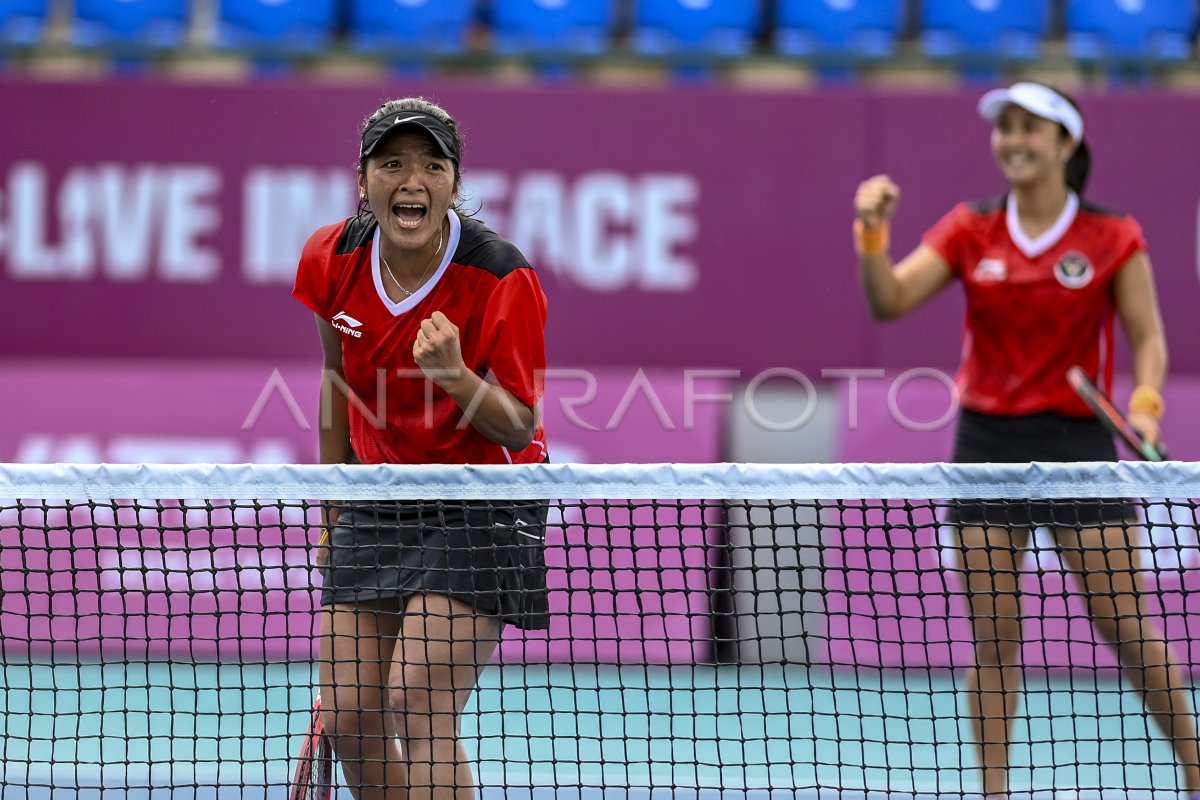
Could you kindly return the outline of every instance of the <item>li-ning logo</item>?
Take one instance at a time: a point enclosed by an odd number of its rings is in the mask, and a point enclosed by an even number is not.
[[[361,338],[362,332],[356,329],[362,326],[363,323],[341,311],[331,321],[332,326],[337,330],[356,338]]]

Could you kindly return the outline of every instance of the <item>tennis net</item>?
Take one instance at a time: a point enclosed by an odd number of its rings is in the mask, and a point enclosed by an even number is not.
[[[387,784],[390,797],[436,797],[464,782],[461,772],[439,772],[428,746],[439,724],[453,724],[483,798],[694,799],[981,798],[983,774],[972,731],[988,692],[970,680],[975,663],[1020,665],[1018,683],[1004,677],[995,697],[1019,696],[1006,749],[1011,798],[1183,798],[1196,747],[1192,676],[1197,660],[1198,463],[1000,465],[222,466],[0,465],[0,793],[5,800],[289,798],[317,687],[337,735],[334,795],[341,800]],[[505,607],[532,627],[507,626],[492,659],[459,717],[443,711],[411,666],[439,667],[430,645],[390,661],[391,633],[445,636],[430,584],[429,574],[448,576],[459,599],[477,587],[479,608]],[[417,605],[371,600],[355,606],[372,627],[357,627],[359,664],[321,649],[321,584],[311,546],[335,503],[342,513],[330,554],[343,583],[393,589]],[[365,687],[376,697],[346,726],[347,690]],[[409,764],[390,773],[363,743],[369,739]],[[387,548],[402,528],[410,546]],[[535,602],[544,579],[548,614]]]

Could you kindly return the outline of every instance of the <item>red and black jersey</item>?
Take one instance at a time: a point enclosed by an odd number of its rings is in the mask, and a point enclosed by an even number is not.
[[[451,210],[448,252],[431,278],[411,296],[396,304],[386,294],[377,256],[379,244],[378,222],[367,213],[315,231],[303,249],[293,294],[336,329],[342,336],[342,365],[351,393],[349,415],[352,446],[361,463],[537,463],[546,459],[545,433],[540,421],[531,446],[514,453],[483,436],[465,420],[458,403],[424,375],[411,353],[421,322],[439,310],[459,329],[462,355],[467,367],[482,376],[487,375],[531,408],[540,402],[544,388],[546,299],[534,271],[516,248],[473,218],[461,219]]]
[[[1072,365],[1079,365],[1107,392],[1111,392],[1115,276],[1134,254],[1146,247],[1139,224],[1130,217],[1079,201],[1073,193],[1059,220],[1045,235],[1031,241],[1017,224],[1015,201],[1010,197],[981,204],[959,204],[926,233],[922,241],[939,253],[965,288],[967,304],[962,362],[957,379],[963,407],[986,413],[1010,416],[1050,411],[1080,418],[1091,413],[1066,382],[1065,374]]]

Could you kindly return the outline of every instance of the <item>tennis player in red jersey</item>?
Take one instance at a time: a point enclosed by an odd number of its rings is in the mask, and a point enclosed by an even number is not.
[[[889,221],[896,210],[901,190],[885,175],[862,182],[856,194],[855,238],[860,278],[872,315],[881,320],[901,318],[956,280],[964,286],[967,304],[963,357],[957,380],[962,407],[952,456],[955,462],[1087,461],[1116,459],[1115,443],[1071,388],[1065,376],[1071,365],[1081,365],[1097,384],[1111,390],[1114,315],[1119,317],[1131,347],[1136,388],[1129,405],[1129,422],[1152,442],[1158,441],[1167,353],[1150,264],[1140,227],[1133,219],[1082,200],[1090,162],[1081,113],[1072,99],[1045,84],[1024,82],[986,93],[978,104],[981,116],[992,123],[991,148],[1009,191],[997,201],[959,204],[925,234],[920,245],[896,265],[889,255]],[[1187,682],[1156,622],[1150,617],[1138,582],[1130,523],[1137,521],[1132,505],[1122,500],[1095,500],[1075,504],[958,502],[948,521],[956,524],[975,640],[975,665],[969,676],[968,700],[988,798],[1007,798],[1010,728],[1017,709],[1021,628],[1018,588],[1019,561],[1034,526],[1053,528],[1065,564],[1082,585],[1094,627],[1115,648],[1127,678],[1142,691],[1147,710],[1172,744],[1188,791],[1200,799],[1200,755]]]
[[[361,214],[315,231],[303,249],[293,294],[315,313],[324,355],[321,403],[320,456],[322,463],[539,463],[546,459],[545,434],[539,412],[545,366],[544,328],[547,302],[535,273],[517,249],[476,220],[457,212],[462,144],[457,122],[439,106],[418,97],[387,102],[368,117],[362,130],[358,172]],[[492,658],[505,622],[525,628],[548,628],[543,547],[544,503],[354,503],[333,509],[324,576],[320,676],[324,721],[348,784],[357,800],[464,800],[475,797],[474,777],[459,738],[460,717],[481,672]]]

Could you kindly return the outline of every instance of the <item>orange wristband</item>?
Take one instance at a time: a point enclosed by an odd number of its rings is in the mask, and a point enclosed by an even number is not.
[[[885,255],[888,251],[890,243],[890,231],[888,223],[884,222],[875,227],[867,227],[861,219],[855,219],[853,227],[856,252],[861,256],[874,256]]]
[[[1130,413],[1144,413],[1157,420],[1161,419],[1165,410],[1165,406],[1161,393],[1151,385],[1139,385],[1131,395],[1128,408]]]

